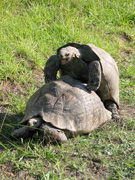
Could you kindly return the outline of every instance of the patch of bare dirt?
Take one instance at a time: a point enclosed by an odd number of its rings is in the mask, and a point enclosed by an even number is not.
[[[133,55],[134,51],[134,46],[133,45],[134,39],[129,35],[125,32],[122,32],[117,34],[119,39],[121,40],[124,45],[125,43],[125,47],[121,48],[120,53],[121,51],[120,55],[121,54],[122,59],[129,58]]]
[[[123,41],[125,41],[129,42],[133,41],[132,37],[125,32],[121,33],[120,32],[120,36]]]
[[[33,85],[32,83],[34,83],[35,87],[36,88],[37,88],[41,87],[44,83],[43,70],[38,68],[39,69],[34,69],[33,72],[33,77],[34,81],[29,83],[30,84],[22,84],[24,83],[18,84],[20,83],[16,84],[13,79],[8,79],[7,81],[3,81],[3,79],[0,83],[0,113],[5,113],[7,108],[9,107],[8,100],[9,102],[9,97],[10,95],[17,96],[24,95],[22,96],[26,97],[28,92],[26,91],[26,87]]]
[[[10,162],[5,163],[7,164],[0,164],[0,176],[2,176],[2,174],[7,178],[13,178],[14,177],[14,173],[15,171],[13,167],[13,164]]]
[[[27,55],[25,53],[21,54],[22,53],[18,53],[14,56],[16,57],[16,61],[18,61],[19,63],[26,64],[24,65],[32,70],[34,70],[38,69],[38,68],[35,62],[29,59]]]
[[[33,177],[28,174],[28,172],[20,171],[19,170],[17,177],[19,180],[35,180],[37,179]]]
[[[125,49],[126,48],[121,48],[121,53],[122,59],[130,58],[133,54],[133,49],[129,47],[127,50],[127,48]],[[127,65],[127,64],[126,63],[126,65]]]
[[[127,102],[120,104],[120,108],[119,113],[120,113],[120,117],[124,119],[125,118],[130,117],[135,118],[135,108],[132,106],[127,103],[129,102],[125,103]]]
[[[33,78],[34,78],[36,82],[36,86],[39,87],[40,87],[45,83],[44,80],[44,76],[43,69],[38,69],[40,68],[36,69],[33,71]]]
[[[36,178],[35,178],[30,175],[29,174],[28,170],[27,172],[23,171],[18,171],[18,173],[14,167],[14,164],[10,162],[8,162],[4,164],[0,164],[0,174],[1,178],[3,175],[7,180],[10,179],[16,179],[16,178],[20,180],[30,180],[28,179],[32,180],[36,180]]]
[[[26,95],[25,90],[25,86],[24,84],[16,85],[13,80],[10,79],[8,80],[5,82],[6,81],[1,81],[0,86],[0,113],[5,113],[7,108],[9,107],[8,100],[9,102],[9,94],[11,94],[15,96],[17,96],[23,94],[25,97]]]
[[[88,163],[90,164],[88,165],[91,172],[92,175],[93,173],[94,179],[96,178],[97,179],[101,179],[101,177],[105,179],[109,179],[107,178],[111,175],[110,174],[105,166],[106,165],[104,165],[100,162],[101,163],[97,162],[90,162],[92,163]]]

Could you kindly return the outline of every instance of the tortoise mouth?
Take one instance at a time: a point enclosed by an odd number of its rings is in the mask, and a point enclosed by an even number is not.
[[[69,61],[66,59],[62,59],[61,62],[63,64],[65,64]]]

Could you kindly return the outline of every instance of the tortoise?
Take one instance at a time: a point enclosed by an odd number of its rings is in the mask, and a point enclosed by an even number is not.
[[[94,91],[89,93],[85,85],[81,81],[76,80],[69,76],[62,76],[61,78],[51,82],[44,85],[33,94],[28,101],[26,108],[26,113],[20,124],[24,126],[18,129],[17,129],[12,132],[12,136],[19,138],[21,137],[24,138],[31,136],[37,131],[44,131],[44,139],[48,139],[48,137],[53,140],[61,142],[66,142],[67,138],[90,133],[93,130],[97,128],[101,125],[107,121],[111,120],[111,112],[107,110],[98,95]]]
[[[60,70],[60,76],[67,75],[68,75],[84,83],[87,83],[87,89],[90,91],[95,91],[99,96],[103,102],[106,108],[112,112],[112,118],[116,120],[120,119],[119,118],[118,112],[119,104],[119,74],[117,65],[113,58],[104,50],[92,44],[69,43],[57,49],[57,55],[54,55],[49,58],[44,69],[45,78],[45,82],[49,82],[56,79],[57,72]]]

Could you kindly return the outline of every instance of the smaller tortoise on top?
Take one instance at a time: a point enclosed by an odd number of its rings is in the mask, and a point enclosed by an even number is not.
[[[57,72],[60,70],[60,74],[61,76],[66,75],[68,75],[82,82],[83,83],[87,83],[87,89],[90,91],[95,91],[99,96],[103,102],[106,108],[112,112],[112,118],[117,120],[118,119],[119,119],[118,111],[119,105],[119,75],[118,68],[113,58],[104,50],[92,44],[69,43],[57,49],[57,55],[54,55],[49,58],[47,62],[44,70],[45,78],[45,82],[47,83],[51,81],[56,79]]]

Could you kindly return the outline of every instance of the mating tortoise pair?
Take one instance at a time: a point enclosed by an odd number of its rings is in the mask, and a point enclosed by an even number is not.
[[[61,76],[66,75],[68,75],[82,82],[83,83],[87,83],[87,88],[91,93],[91,91],[95,91],[99,96],[107,109],[112,112],[112,118],[117,120],[118,118],[119,120],[118,112],[117,110],[119,106],[119,74],[117,66],[114,60],[107,52],[102,49],[91,44],[90,44],[69,43],[57,49],[57,55],[51,56],[48,60],[45,67],[44,71],[45,75],[45,82],[49,82],[56,79],[57,71],[60,70],[60,72]]]
[[[33,95],[27,103],[26,112],[21,124],[26,126],[13,131],[12,135],[18,137],[28,137],[34,133],[34,132],[43,130],[46,137],[47,136],[52,136],[49,138],[63,142],[67,141],[67,138],[73,136],[80,134],[87,134],[108,120],[111,120],[112,116],[118,118],[117,108],[119,103],[119,78],[117,66],[112,58],[108,53],[101,49],[95,46],[90,44],[86,45],[75,43],[70,43],[58,49],[58,55],[51,56],[47,62],[45,69],[45,80],[47,83],[36,92]],[[62,74],[60,79],[56,80],[56,75],[58,70],[61,70]],[[87,86],[86,86],[82,83],[87,83]],[[106,109],[104,106],[105,103]]]

